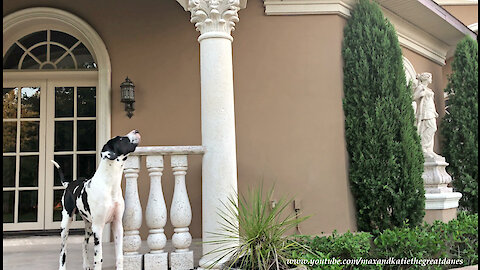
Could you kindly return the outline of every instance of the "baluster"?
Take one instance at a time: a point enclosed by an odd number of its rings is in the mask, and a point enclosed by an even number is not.
[[[167,239],[164,232],[164,227],[167,221],[167,212],[162,187],[161,179],[164,167],[163,160],[163,156],[147,156],[146,163],[150,178],[150,189],[147,207],[146,210],[146,223],[149,228],[149,235],[147,239],[147,243],[150,249],[149,253],[145,254],[145,270],[168,270],[168,254],[163,250],[166,244]]]
[[[130,156],[125,163],[124,172],[126,180],[125,199],[125,209],[122,221],[124,229],[123,250],[124,248],[124,270],[142,270],[142,263],[143,255],[138,252],[141,245],[141,239],[139,233],[142,221],[142,210],[139,198],[138,191],[137,182],[140,165],[140,156]]]
[[[172,243],[176,250],[170,254],[170,266],[172,270],[180,270],[193,269],[193,251],[189,250],[192,239],[188,226],[190,225],[192,217],[192,213],[185,183],[185,176],[188,168],[187,155],[171,155],[171,164],[174,176],[175,176],[175,185],[170,214],[171,222],[174,227],[174,233],[172,237]]]

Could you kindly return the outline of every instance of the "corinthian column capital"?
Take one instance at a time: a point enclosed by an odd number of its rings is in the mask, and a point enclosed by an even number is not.
[[[203,35],[198,39],[200,40],[204,34],[212,33],[218,37],[223,37],[232,39],[230,35],[235,28],[235,23],[239,22],[238,13],[240,9],[240,0],[189,0],[188,5],[188,9],[191,13],[191,22],[195,24],[196,30],[200,32]]]

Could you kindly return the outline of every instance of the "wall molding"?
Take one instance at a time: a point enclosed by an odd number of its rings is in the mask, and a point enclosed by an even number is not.
[[[439,5],[478,5],[478,0],[433,0]]]
[[[445,63],[450,46],[444,42],[434,37],[417,26],[407,21],[382,7],[382,10],[385,16],[393,25],[397,32],[400,45],[425,57],[440,65],[445,65]],[[350,17],[350,12],[356,1],[354,0],[264,0],[265,12],[266,15],[331,15],[338,15],[344,18]]]

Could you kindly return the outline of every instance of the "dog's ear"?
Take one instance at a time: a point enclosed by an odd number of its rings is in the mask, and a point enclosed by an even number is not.
[[[115,160],[117,158],[117,154],[115,153],[114,144],[115,141],[119,140],[119,136],[116,136],[116,137],[110,140],[106,143],[102,149],[101,154],[101,158],[107,158],[111,160]]]

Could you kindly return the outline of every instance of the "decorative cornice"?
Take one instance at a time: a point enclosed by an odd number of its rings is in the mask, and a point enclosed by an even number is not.
[[[264,0],[265,12],[266,15],[291,15],[314,14],[334,14],[339,15],[346,18],[350,16],[350,11],[352,8],[352,6],[355,2],[351,0],[288,0],[284,1],[274,0]]]
[[[200,40],[206,37],[202,35],[207,35],[210,37],[223,37],[231,39],[230,33],[235,29],[235,23],[239,22],[238,13],[240,9],[240,0],[189,0],[188,5],[188,9],[191,13],[191,22],[195,24],[196,30],[202,34],[199,39]]]

